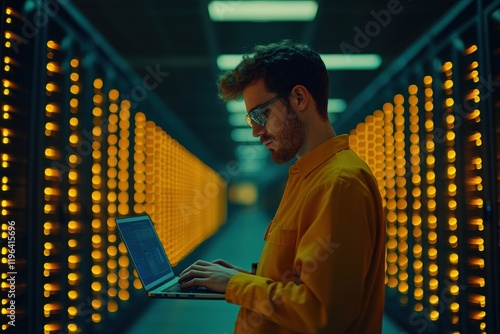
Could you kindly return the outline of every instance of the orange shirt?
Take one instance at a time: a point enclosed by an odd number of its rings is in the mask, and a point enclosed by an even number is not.
[[[289,178],[279,207],[266,232],[265,243],[255,275],[240,273],[232,277],[227,287],[226,296],[227,301],[241,306],[235,326],[235,333],[264,333],[268,334],[295,333],[381,333],[384,302],[385,252],[385,218],[377,183],[369,168],[349,147],[347,134],[329,139],[297,161],[289,170]]]

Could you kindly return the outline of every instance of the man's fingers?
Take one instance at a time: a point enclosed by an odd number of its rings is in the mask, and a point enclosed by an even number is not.
[[[211,265],[211,264],[212,263],[201,260],[198,260],[182,271],[179,276],[181,276],[186,273],[192,270],[194,270],[200,267],[205,267]]]
[[[194,266],[189,270],[182,273],[181,274],[178,281],[182,284],[185,282],[190,281],[188,282],[201,278],[206,278],[210,277],[210,273],[209,272],[205,270],[203,266]]]
[[[226,261],[221,259],[218,259],[211,262],[211,263],[223,266],[223,267],[230,268],[232,267],[232,265]]]
[[[183,289],[188,289],[192,287],[204,286],[204,282],[208,280],[205,278],[194,278],[185,282],[180,282],[180,287]]]

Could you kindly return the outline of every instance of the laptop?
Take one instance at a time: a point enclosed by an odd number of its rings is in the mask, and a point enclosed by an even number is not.
[[[152,221],[148,214],[130,217],[115,218],[119,232],[135,267],[145,290],[149,297],[165,298],[183,298],[206,299],[225,299],[225,294],[214,292],[203,287],[198,287],[194,289],[184,290],[180,289],[178,282],[178,277],[174,274],[166,253],[157,234]]]

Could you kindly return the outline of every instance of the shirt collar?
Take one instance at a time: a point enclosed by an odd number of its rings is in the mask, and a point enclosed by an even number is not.
[[[329,139],[318,146],[301,158],[293,165],[289,168],[289,174],[300,174],[304,179],[314,170],[319,166],[338,152],[345,149],[349,149],[349,138],[347,134],[342,134],[344,135],[335,136]]]

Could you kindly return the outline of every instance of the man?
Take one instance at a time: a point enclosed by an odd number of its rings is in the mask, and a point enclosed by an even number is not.
[[[202,286],[224,293],[227,301],[241,306],[235,326],[235,333],[381,333],[384,296],[385,244],[385,220],[378,186],[369,168],[349,147],[347,135],[336,136],[327,117],[328,79],[326,68],[319,55],[305,45],[283,42],[256,47],[252,55],[246,55],[238,66],[221,77],[219,84],[220,95],[225,101],[243,97],[248,112],[246,116],[253,133],[270,152],[274,161],[279,164],[287,162],[295,156],[298,160],[289,170],[289,178],[279,207],[265,234],[265,244],[255,274],[220,260],[212,262],[198,261],[183,271],[179,279],[182,287]]]

